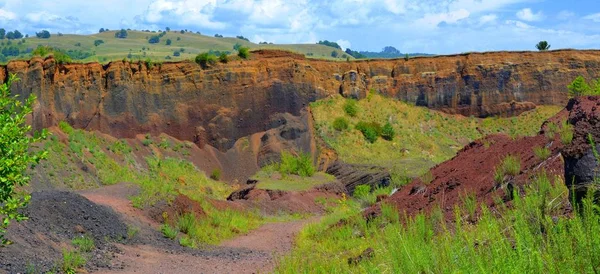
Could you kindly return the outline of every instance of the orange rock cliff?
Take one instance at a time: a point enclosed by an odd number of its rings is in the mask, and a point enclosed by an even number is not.
[[[52,126],[64,119],[75,127],[96,130],[118,137],[131,137],[141,133],[165,133],[180,139],[193,141],[200,145],[209,144],[221,150],[228,150],[239,138],[270,129],[270,116],[277,113],[288,112],[296,115],[311,102],[335,94],[341,94],[347,97],[362,98],[371,90],[390,97],[450,113],[483,117],[493,115],[514,115],[540,104],[567,104],[567,85],[579,74],[589,79],[600,77],[600,51],[561,50],[544,52],[506,52],[472,53],[449,56],[425,57],[408,59],[338,62],[307,59],[300,55],[277,51],[255,51],[250,60],[237,60],[205,69],[192,62],[165,63],[149,66],[145,63],[115,62],[105,65],[96,63],[82,64],[59,64],[52,58],[10,62],[0,70],[0,80],[4,81],[8,74],[16,74],[21,80],[13,84],[13,91],[24,96],[34,93],[39,97],[34,112],[33,123],[36,128]]]

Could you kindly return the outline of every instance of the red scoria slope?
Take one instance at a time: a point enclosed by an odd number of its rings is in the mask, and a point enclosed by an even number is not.
[[[512,193],[509,189],[517,189],[522,193],[523,186],[531,181],[530,178],[544,169],[551,179],[555,176],[564,177],[564,164],[560,154],[564,146],[561,142],[559,134],[545,134],[550,122],[560,125],[562,121],[566,120],[569,112],[565,109],[545,123],[537,136],[520,138],[515,140],[504,134],[491,135],[471,143],[463,148],[454,158],[438,165],[430,170],[434,180],[427,184],[417,178],[384,201],[393,205],[401,212],[409,216],[413,216],[421,212],[427,213],[439,206],[444,213],[447,219],[453,219],[454,205],[462,205],[464,196],[468,194],[474,196],[479,204],[485,204],[490,208],[494,208],[496,196],[508,202],[511,198],[507,193]],[[496,167],[500,166],[503,159],[509,155],[517,157],[521,163],[521,172],[515,176],[505,176],[502,183],[496,182],[494,176]],[[551,152],[550,157],[545,160],[539,159],[534,153],[534,147],[547,147]],[[381,212],[378,204],[365,211],[365,217],[376,216]]]

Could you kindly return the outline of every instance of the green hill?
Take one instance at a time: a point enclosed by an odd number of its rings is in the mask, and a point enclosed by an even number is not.
[[[306,55],[307,57],[314,58],[345,61],[347,57],[352,58],[339,49],[317,44],[257,44],[241,39],[229,37],[218,38],[190,32],[171,31],[162,36],[158,43],[152,44],[148,41],[151,37],[159,35],[161,32],[133,31],[128,31],[127,39],[115,38],[116,31],[107,31],[90,35],[80,35],[68,34],[60,35],[54,34],[49,38],[45,39],[32,37],[16,40],[0,39],[0,61],[5,62],[15,59],[27,59],[31,57],[31,51],[41,45],[48,46],[66,51],[75,62],[85,62],[96,61],[104,63],[125,58],[136,60],[144,60],[148,58],[154,61],[174,61],[194,58],[197,54],[208,51],[236,53],[233,47],[237,44],[253,49],[278,49],[290,51]],[[171,44],[167,45],[167,39],[171,39]],[[336,54],[337,58],[331,57]]]

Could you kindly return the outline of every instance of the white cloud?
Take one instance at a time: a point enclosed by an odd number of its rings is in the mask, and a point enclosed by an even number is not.
[[[596,14],[591,14],[584,17],[584,19],[591,20],[595,22],[600,22],[600,13],[594,13]]]
[[[490,23],[494,23],[497,21],[498,17],[496,14],[487,14],[489,15],[484,15],[479,18],[479,22],[481,25]]]
[[[341,39],[339,40],[336,41],[336,42],[342,49],[343,50],[345,51],[347,48],[351,48],[352,45],[350,41]]]
[[[141,23],[154,24],[161,23],[172,24],[182,26],[191,26],[215,29],[222,29],[226,27],[225,23],[214,21],[212,20],[212,16],[217,4],[217,0],[157,0],[152,2],[144,13],[138,19]]]
[[[429,28],[437,27],[440,23],[444,22],[448,24],[453,24],[459,21],[467,18],[470,16],[470,12],[465,9],[461,9],[459,10],[453,11],[445,13],[427,14],[423,17],[415,21],[415,25],[420,27]]]
[[[564,10],[560,12],[559,12],[557,16],[558,19],[561,20],[567,20],[574,17],[575,15],[576,14],[570,11]]]
[[[402,0],[384,0],[383,3],[386,9],[390,12],[394,14],[402,14],[406,12],[406,1]]]
[[[15,20],[17,17],[15,13],[2,9],[0,9],[0,20],[4,21]]]
[[[537,13],[535,13],[529,8],[525,8],[521,10],[519,10],[516,14],[517,18],[521,19],[520,20],[532,22],[530,21],[539,21],[543,19],[544,17],[543,13],[541,11]]]

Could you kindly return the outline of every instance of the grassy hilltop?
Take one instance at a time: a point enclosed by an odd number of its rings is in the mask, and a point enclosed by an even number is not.
[[[149,39],[162,33],[130,30],[126,38],[115,38],[116,31],[107,31],[100,33],[88,35],[80,35],[68,34],[60,35],[54,34],[47,38],[32,37],[16,40],[0,39],[0,48],[19,48],[19,55],[4,56],[4,62],[14,59],[27,59],[31,57],[31,51],[41,45],[48,46],[69,52],[74,62],[89,62],[96,61],[104,63],[129,57],[134,60],[145,60],[149,58],[153,61],[172,61],[192,59],[199,53],[211,51],[216,52],[228,52],[232,54],[237,54],[233,47],[237,44],[252,49],[280,49],[303,54],[311,58],[315,58],[345,61],[347,57],[354,59],[339,49],[318,44],[256,44],[242,39],[231,37],[213,37],[190,32],[170,31],[160,38],[159,43],[150,43]],[[167,40],[172,42],[167,46]],[[335,59],[332,55],[336,55]]]

